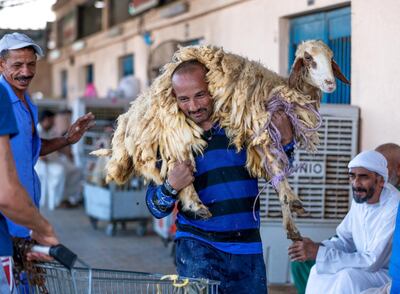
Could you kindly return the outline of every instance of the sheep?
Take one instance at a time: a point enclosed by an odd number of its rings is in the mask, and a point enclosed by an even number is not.
[[[298,45],[289,79],[282,77],[266,68],[259,63],[234,54],[228,53],[221,48],[210,46],[195,46],[180,48],[175,54],[171,63],[165,65],[161,74],[153,83],[149,89],[138,97],[131,105],[129,110],[118,118],[118,125],[113,137],[111,150],[99,150],[95,155],[112,155],[107,167],[107,181],[113,180],[120,184],[125,182],[134,174],[139,174],[161,185],[175,162],[189,159],[194,166],[194,154],[200,154],[207,144],[202,137],[203,130],[180,111],[172,91],[171,76],[175,68],[182,62],[189,60],[197,60],[208,69],[206,76],[214,103],[213,121],[225,129],[227,136],[238,151],[247,147],[247,158],[246,167],[252,176],[268,179],[278,193],[282,209],[284,226],[290,240],[300,240],[301,236],[292,219],[291,212],[302,214],[304,210],[301,201],[292,191],[286,178],[289,172],[289,164],[280,142],[280,135],[271,121],[272,114],[278,110],[284,110],[293,124],[294,137],[297,147],[315,152],[318,141],[317,129],[322,121],[317,111],[320,103],[321,91],[332,92],[336,89],[335,76],[344,82],[349,83],[333,59],[333,52],[321,41],[310,40]],[[179,196],[183,212],[191,212],[196,218],[205,219],[211,216],[206,206],[202,204],[193,186],[192,184],[180,191]]]

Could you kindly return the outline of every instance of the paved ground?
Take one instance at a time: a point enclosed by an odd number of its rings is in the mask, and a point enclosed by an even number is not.
[[[149,233],[142,237],[138,237],[135,232],[135,228],[138,224],[134,222],[128,223],[126,230],[118,229],[115,236],[110,237],[105,234],[106,222],[99,222],[97,231],[93,229],[89,220],[82,209],[60,209],[53,211],[44,211],[44,213],[55,227],[57,233],[61,242],[75,252],[82,259],[93,267],[148,272],[175,273],[173,261],[167,249],[160,238],[153,233]]]
[[[85,214],[83,209],[58,209],[60,210],[50,211],[43,210],[43,212],[55,227],[60,240],[65,245],[75,252],[82,259],[93,267],[98,268],[103,268],[169,274],[175,273],[175,269],[169,248],[165,247],[160,237],[151,232],[151,224],[148,228],[150,232],[142,237],[136,235],[135,230],[138,224],[133,222],[128,224],[126,230],[118,229],[114,237],[110,237],[105,234],[106,223],[99,222],[98,229],[94,230],[88,218]],[[270,289],[270,294],[292,294],[297,293],[292,286],[272,286]]]

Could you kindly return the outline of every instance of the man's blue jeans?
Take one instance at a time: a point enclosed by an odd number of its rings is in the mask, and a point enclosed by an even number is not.
[[[191,278],[205,278],[220,281],[219,293],[230,294],[252,294],[267,294],[266,277],[266,273],[265,266],[262,254],[232,254],[223,252],[214,248],[206,243],[194,239],[184,238],[176,240],[176,256],[177,270],[179,275]]]

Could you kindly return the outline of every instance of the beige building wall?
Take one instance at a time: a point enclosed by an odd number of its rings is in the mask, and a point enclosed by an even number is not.
[[[110,31],[98,33],[85,39],[85,48],[78,52],[73,52],[72,48],[62,48],[61,53],[61,59],[53,61],[54,67],[53,73],[54,85],[53,90],[56,96],[61,96],[60,80],[60,70],[69,69],[68,77],[69,87],[69,99],[74,99],[83,93],[84,76],[82,74],[82,68],[89,63],[95,63],[95,84],[101,97],[106,95],[108,88],[116,88],[119,76],[118,57],[132,52],[135,56],[135,72],[140,79],[144,88],[147,84],[147,61],[150,50],[165,41],[173,39],[182,41],[200,38],[207,44],[222,46],[227,50],[244,55],[262,62],[273,70],[286,74],[287,70],[287,21],[285,17],[296,14],[309,12],[324,8],[345,4],[349,1],[328,0],[318,1],[313,5],[308,6],[306,1],[286,0],[277,5],[274,0],[189,0],[190,6],[189,12],[173,18],[166,19],[160,17],[156,9],[144,15],[141,25],[137,18],[112,29],[122,33],[115,37]],[[151,47],[146,46],[141,35],[145,31],[151,31],[154,42]],[[70,56],[74,56],[74,65],[70,66]],[[61,11],[64,15],[67,12],[64,7]]]
[[[51,97],[52,87],[51,89],[52,83],[52,71],[50,63],[49,63],[44,59],[40,59],[37,63],[36,73],[34,78],[29,88],[29,91],[31,94],[42,93],[38,95],[43,95],[44,99],[45,98]]]
[[[353,0],[352,5],[352,88],[352,104],[361,107],[361,149],[371,149],[384,142],[392,142],[400,144],[400,116],[398,112],[400,108],[400,40],[398,36],[400,29],[400,0],[387,0],[383,1],[373,0]]]
[[[119,57],[131,53],[135,56],[135,73],[140,80],[143,88],[147,86],[147,62],[150,51],[164,41],[173,39],[182,41],[200,38],[207,44],[222,46],[227,50],[247,56],[251,59],[259,60],[273,70],[286,76],[288,67],[288,30],[290,18],[307,14],[352,5],[352,104],[361,107],[361,149],[373,148],[378,144],[389,141],[400,143],[400,134],[394,131],[400,120],[393,110],[399,109],[400,101],[397,97],[400,89],[400,83],[396,82],[400,69],[400,41],[396,36],[400,29],[397,17],[400,12],[400,1],[396,0],[355,0],[351,1],[335,0],[315,0],[311,6],[306,0],[282,0],[278,3],[273,0],[189,0],[189,12],[172,18],[160,18],[160,9],[154,9],[143,15],[110,30],[98,33],[85,39],[85,48],[75,53],[71,48],[61,48],[61,57],[53,62],[53,92],[60,97],[60,71],[68,68],[69,100],[83,95],[85,79],[82,68],[92,62],[95,68],[94,77],[99,96],[105,96],[109,88],[117,88],[119,77]],[[145,44],[141,34],[146,31],[150,31],[154,42],[150,47]],[[70,56],[74,56],[72,67]]]

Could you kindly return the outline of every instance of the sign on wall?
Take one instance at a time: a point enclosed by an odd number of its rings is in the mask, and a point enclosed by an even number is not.
[[[63,17],[59,23],[58,40],[60,45],[63,46],[73,43],[77,38],[77,14],[76,10],[74,10],[69,13]]]
[[[158,5],[159,1],[160,0],[131,0],[130,4],[129,5],[129,13],[130,15],[134,15],[142,12]]]

